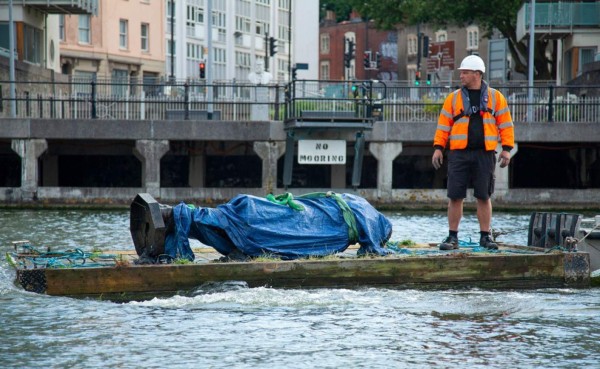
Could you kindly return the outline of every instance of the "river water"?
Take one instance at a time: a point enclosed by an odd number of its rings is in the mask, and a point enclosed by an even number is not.
[[[504,368],[600,368],[600,289],[558,289],[494,291],[475,289],[429,291],[374,288],[346,289],[296,289],[250,288],[238,282],[199,287],[193,296],[164,298],[141,302],[117,303],[93,300],[46,296],[25,292],[13,284],[14,273],[3,257],[0,264],[0,367],[5,368]],[[87,251],[96,248],[107,250],[134,248],[128,233],[128,211],[54,210],[0,210],[0,252],[10,251],[10,241],[28,239],[37,247],[50,246],[57,250],[79,247]],[[394,226],[393,240],[409,239],[419,242],[439,242],[448,233],[444,212],[386,212]],[[500,241],[524,244],[529,214],[498,213],[494,214],[494,227],[506,233]],[[461,225],[460,239],[478,238],[476,215],[467,213]]]

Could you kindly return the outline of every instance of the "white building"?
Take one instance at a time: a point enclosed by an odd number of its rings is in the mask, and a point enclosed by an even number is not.
[[[257,59],[264,60],[269,48],[264,36],[276,38],[277,52],[273,57],[269,57],[268,70],[273,75],[273,82],[286,82],[290,80],[289,65],[299,63],[308,64],[309,70],[298,70],[297,79],[318,79],[318,40],[319,0],[167,0],[165,37],[166,47],[166,76],[172,76],[178,80],[188,79],[195,80],[199,78],[199,64],[212,58],[212,63],[206,63],[212,70],[206,70],[214,82],[232,81],[247,82],[249,73],[254,71]],[[207,37],[208,31],[206,14],[209,5],[212,9],[212,42],[210,46]],[[175,53],[171,55],[171,42],[173,42]],[[292,31],[290,36],[290,7],[291,11],[291,27]],[[175,11],[171,14],[172,4]]]

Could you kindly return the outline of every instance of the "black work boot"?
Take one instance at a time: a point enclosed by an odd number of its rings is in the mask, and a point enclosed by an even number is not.
[[[498,248],[498,246],[494,241],[490,235],[485,235],[487,236],[482,236],[480,240],[480,246],[485,248],[489,250],[497,250]]]
[[[445,238],[443,242],[439,244],[439,249],[442,250],[452,250],[457,249],[459,248],[458,243],[458,239],[456,236],[450,235],[449,236]]]

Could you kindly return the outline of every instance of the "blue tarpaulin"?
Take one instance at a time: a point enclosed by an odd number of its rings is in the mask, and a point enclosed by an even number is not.
[[[390,221],[364,199],[350,194],[338,194],[311,194],[294,198],[289,194],[284,198],[280,197],[268,199],[249,195],[239,195],[227,203],[213,208],[194,208],[182,203],[173,208],[175,230],[166,236],[164,252],[173,258],[186,258],[193,261],[194,256],[188,239],[196,239],[206,245],[211,246],[225,256],[235,253],[251,257],[264,256],[273,256],[285,259],[293,259],[311,256],[324,256],[342,252],[351,244],[360,243],[358,255],[370,254],[384,255],[390,252],[383,247],[391,236],[392,228]]]

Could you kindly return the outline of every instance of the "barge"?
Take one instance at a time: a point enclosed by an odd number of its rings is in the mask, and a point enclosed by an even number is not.
[[[173,208],[161,205],[148,194],[139,194],[131,204],[130,227],[135,250],[85,252],[81,250],[58,251],[37,249],[27,241],[15,241],[13,250],[7,253],[7,259],[16,271],[16,283],[27,291],[55,296],[104,299],[114,301],[145,300],[160,296],[193,295],[208,285],[231,282],[242,282],[249,287],[266,286],[276,288],[356,288],[375,287],[398,288],[461,288],[470,287],[512,289],[559,288],[563,287],[588,288],[593,282],[590,254],[573,246],[570,229],[580,225],[574,217],[532,216],[529,242],[535,246],[510,245],[499,242],[499,250],[488,250],[473,244],[462,243],[458,250],[440,251],[436,244],[405,244],[389,240],[391,231],[377,213],[366,220],[355,216],[355,237],[359,242],[350,243],[352,232],[348,233],[350,211],[357,208],[356,199],[349,197],[322,196],[298,201],[294,206],[326,203],[326,213],[338,205],[346,211],[346,217],[339,215],[342,231],[335,235],[346,246],[336,249],[332,231],[325,229],[327,249],[316,247],[314,233],[310,239],[311,247],[299,245],[297,240],[282,239],[260,248],[264,254],[252,254],[254,249],[231,241],[235,239],[223,215],[227,209],[222,209],[218,216],[205,209],[196,209],[194,214],[185,203]],[[248,216],[248,207],[264,213],[262,206],[276,206],[299,228],[303,227],[295,217],[305,216],[297,210],[278,207],[294,207],[289,196],[284,204],[281,198],[270,199],[271,204],[264,204],[262,199],[237,199],[234,215],[240,217],[240,200]],[[210,230],[199,231],[202,241],[213,240],[215,245],[184,249],[186,239],[203,223],[201,212],[211,220]],[[248,228],[248,242],[259,240],[261,232],[273,233],[265,224],[244,218],[243,222]],[[562,246],[544,247],[551,234],[561,237]],[[289,237],[292,232],[276,222],[269,225]],[[317,209],[309,209],[310,220],[320,219]],[[175,235],[177,246],[169,245],[169,235]],[[216,229],[215,218],[219,219],[224,229]],[[372,232],[379,225],[383,233]],[[287,242],[286,249],[275,247]],[[374,211],[367,208],[361,208],[366,213]],[[225,251],[225,245],[235,249]],[[183,217],[186,210],[191,218]],[[371,239],[365,238],[365,232],[370,234]],[[181,224],[188,224],[185,232]]]

